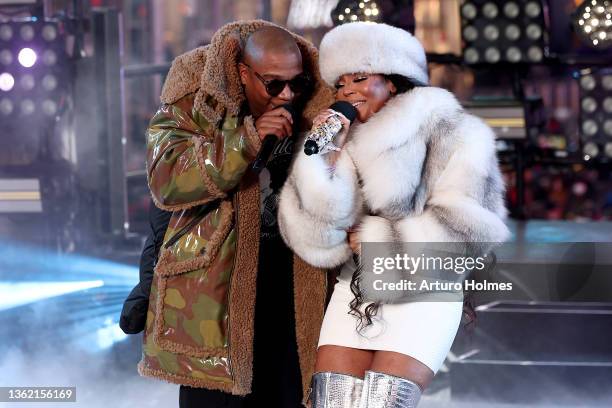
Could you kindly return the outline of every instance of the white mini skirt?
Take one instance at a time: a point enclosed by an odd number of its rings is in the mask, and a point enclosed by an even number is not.
[[[350,308],[349,304],[354,297],[350,289],[350,283],[355,263],[344,266],[336,284],[323,320],[318,346],[327,345],[334,345],[367,350],[380,350],[397,352],[414,358],[429,367],[435,374],[442,365],[450,349],[456,335],[462,317],[463,303],[458,301],[454,302],[424,301],[381,305],[373,319],[373,323],[357,333],[358,318],[349,314]],[[367,303],[361,306],[362,313],[365,309]]]

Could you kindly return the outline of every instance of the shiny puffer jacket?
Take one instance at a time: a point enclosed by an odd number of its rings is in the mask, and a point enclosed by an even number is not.
[[[241,43],[254,30],[269,23],[261,21],[230,23],[217,32],[210,45],[179,56],[174,62],[162,91],[162,106],[151,121],[148,131],[147,172],[150,191],[157,207],[172,212],[154,275],[144,336],[143,358],[138,366],[139,374],[185,385],[220,390],[238,395],[246,395],[251,391],[253,354],[253,328],[259,237],[259,184],[248,170],[261,145],[252,118],[241,110],[245,100],[237,69]],[[296,257],[294,261],[294,296],[297,342],[303,389],[306,396],[315,361],[317,341],[324,311],[327,283],[326,271],[312,267]],[[319,80],[315,47],[297,35],[296,40],[303,54],[304,68],[317,80],[313,96],[303,113],[305,122],[329,102],[331,92]]]

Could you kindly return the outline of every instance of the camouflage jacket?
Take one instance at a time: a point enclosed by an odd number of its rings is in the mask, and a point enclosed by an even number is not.
[[[178,57],[173,63],[162,92],[162,105],[151,121],[148,130],[147,162],[148,182],[154,201],[159,208],[173,212],[155,270],[144,337],[143,357],[137,368],[141,375],[159,378],[174,383],[219,390],[239,395],[251,392],[254,310],[259,238],[259,185],[248,170],[261,145],[251,116],[244,116],[240,108],[245,101],[236,66],[239,57],[240,43],[253,31],[268,22],[252,21],[228,24],[217,33],[210,44]],[[323,270],[315,269],[296,257],[294,261],[294,298],[298,351],[305,399],[314,367],[318,337],[324,311],[328,277]],[[295,36],[304,57],[304,66],[319,80],[315,48],[301,37]],[[304,109],[304,116],[316,112],[329,101],[331,93],[317,80],[312,103]]]

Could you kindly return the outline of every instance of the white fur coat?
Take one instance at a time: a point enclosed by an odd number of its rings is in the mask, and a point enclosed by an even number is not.
[[[503,242],[510,233],[505,225],[504,187],[495,152],[494,135],[491,129],[479,119],[465,112],[452,94],[440,88],[422,86],[395,97],[365,123],[352,125],[347,143],[333,169],[322,155],[305,156],[299,143],[288,180],[282,190],[279,207],[279,226],[286,243],[303,259],[314,266],[329,268],[343,264],[352,255],[347,240],[346,229],[358,223],[360,242]]]

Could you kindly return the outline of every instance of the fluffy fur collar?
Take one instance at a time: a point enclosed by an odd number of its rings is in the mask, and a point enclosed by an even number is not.
[[[225,114],[238,115],[245,98],[237,65],[240,59],[242,45],[251,33],[264,26],[277,26],[272,23],[260,20],[228,23],[216,32],[209,45],[195,49],[177,57],[173,63],[162,90],[161,102],[170,104],[190,93],[196,92],[195,106],[205,118],[214,125],[218,124]],[[309,120],[332,101],[333,91],[321,81],[318,66],[318,52],[312,44],[301,36],[293,35],[302,53],[304,68],[317,81],[313,95],[302,115]]]
[[[378,157],[385,152],[395,149],[408,143],[420,140],[427,135],[423,128],[433,126],[442,119],[448,120],[456,117],[463,108],[451,93],[441,88],[431,87],[418,87],[404,94],[399,95],[389,100],[385,106],[365,123],[358,123],[353,130],[348,147],[355,160],[366,163],[370,160]],[[376,143],[372,142],[375,137]]]

